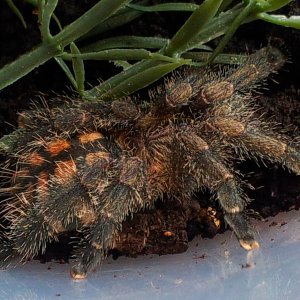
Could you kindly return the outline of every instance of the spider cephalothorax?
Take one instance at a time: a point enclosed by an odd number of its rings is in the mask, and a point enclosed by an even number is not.
[[[163,87],[151,93],[149,101],[128,98],[104,102],[85,102],[74,100],[60,107],[51,109],[46,107],[21,114],[18,137],[3,173],[8,175],[10,187],[1,190],[12,195],[6,201],[3,215],[7,224],[5,240],[1,244],[3,257],[20,257],[25,260],[45,250],[46,243],[56,238],[59,233],[74,230],[83,232],[76,251],[77,261],[71,272],[74,278],[84,278],[87,272],[101,262],[116,241],[124,219],[129,215],[153,205],[154,201],[163,195],[188,200],[194,192],[204,187],[210,189],[223,209],[225,219],[244,248],[248,250],[258,246],[252,229],[247,220],[245,210],[248,200],[241,187],[243,182],[233,168],[234,162],[249,157],[278,163],[300,175],[300,154],[286,137],[277,133],[258,115],[251,90],[284,64],[284,59],[278,49],[267,47],[250,56],[242,66],[215,71],[208,68],[187,69],[167,81]]]

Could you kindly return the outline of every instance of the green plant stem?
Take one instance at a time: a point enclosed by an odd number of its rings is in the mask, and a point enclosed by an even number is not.
[[[265,13],[260,13],[256,15],[257,17],[258,18],[264,21],[272,23],[278,25],[286,27],[292,27],[290,28],[300,29],[300,16],[295,16],[287,17],[283,15],[272,15]]]
[[[111,49],[97,52],[85,53],[78,54],[64,53],[60,56],[65,60],[72,60],[72,58],[76,58],[86,60],[136,60],[151,59],[169,62],[178,62],[181,60],[173,58],[157,53],[153,53],[144,49]]]
[[[129,7],[133,9],[145,12],[154,12],[173,11],[195,11],[199,6],[200,5],[189,3],[163,3],[165,4],[160,4],[149,6],[145,6],[133,4],[128,4],[127,7]]]
[[[62,58],[58,56],[54,57],[54,58],[57,63],[61,68],[64,72],[71,83],[76,90],[77,88],[77,83],[74,77],[69,68]]]
[[[88,11],[72,23],[64,28],[61,32],[51,38],[47,43],[43,43],[35,49],[23,55],[12,63],[7,65],[0,70],[0,90],[14,82],[53,57],[61,52],[63,48],[83,35],[92,29],[100,22],[104,21],[124,5],[132,0],[101,0]]]
[[[223,0],[222,4],[220,6],[217,14],[218,14],[226,10],[234,1],[235,0]]]
[[[238,28],[247,18],[252,13],[254,8],[256,5],[255,1],[250,1],[247,5],[234,20],[230,26],[227,30],[226,33],[212,54],[209,59],[209,63],[213,62],[217,55],[221,53]]]
[[[70,49],[72,54],[76,54],[76,55],[72,57],[72,64],[76,82],[77,84],[76,88],[80,95],[81,94],[84,92],[85,72],[83,60],[79,57],[76,57],[77,53],[79,56],[80,54],[81,53],[73,41],[70,45]]]
[[[12,0],[5,0],[7,4],[14,13],[19,19],[24,27],[25,28],[27,28],[27,25],[24,18],[22,14],[13,2]]]
[[[295,0],[243,0],[248,4],[253,3],[255,4],[255,8],[253,12],[257,13],[264,12],[271,12],[279,9],[285,6],[289,3]]]
[[[242,64],[249,57],[246,55],[224,54],[219,54],[214,61],[214,63],[227,64]],[[194,51],[192,52],[183,53],[182,58],[188,59],[192,59],[192,61],[197,61],[202,62],[201,66],[207,64],[212,53],[204,52],[200,52]],[[198,64],[196,63],[196,65],[200,65]]]
[[[40,29],[42,40],[42,41],[46,42],[50,42],[52,38],[52,36],[50,32],[50,22],[53,15],[55,9],[58,3],[58,0],[54,0],[45,2],[45,0],[40,0],[38,9],[39,15]]]

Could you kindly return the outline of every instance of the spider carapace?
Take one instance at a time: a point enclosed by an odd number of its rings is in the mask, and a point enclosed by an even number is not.
[[[109,249],[113,248],[124,221],[131,214],[153,206],[154,202],[163,195],[179,198],[183,201],[202,188],[208,188],[222,207],[225,220],[236,235],[242,247],[248,250],[259,247],[246,215],[248,199],[241,188],[243,181],[236,169],[236,162],[246,159],[267,160],[284,166],[295,173],[300,175],[300,155],[293,142],[262,117],[255,102],[254,90],[272,73],[279,69],[286,61],[277,48],[266,47],[253,54],[240,66],[220,68],[187,68],[175,74],[158,89],[150,93],[148,100],[129,97],[105,102],[101,101],[88,102],[72,99],[61,106],[49,109],[46,105],[20,114],[18,138],[8,155],[8,159],[2,171],[2,176],[8,179],[7,186],[0,190],[7,195],[2,213],[6,226],[1,244],[1,258],[6,261],[15,258],[25,261],[44,251],[47,243],[56,239],[60,233],[77,230],[83,234],[75,249],[76,261],[71,270],[72,278],[82,278],[105,258]]]

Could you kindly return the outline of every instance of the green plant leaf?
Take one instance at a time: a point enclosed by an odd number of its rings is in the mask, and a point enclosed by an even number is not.
[[[61,57],[57,56],[58,57],[54,57],[55,60],[64,72],[73,86],[76,90],[78,89],[76,80],[75,79],[72,73],[67,65]]]
[[[148,69],[147,69],[140,73],[136,74],[125,80],[115,87],[110,89],[105,93],[99,96],[100,99],[107,100],[122,97],[128,95],[145,87],[146,87],[160,78],[171,72],[185,63],[180,62],[178,63],[163,63]]]
[[[0,153],[4,153],[5,154],[10,153],[14,153],[16,143],[20,137],[21,136],[24,134],[24,129],[17,129],[11,133],[0,138]]]
[[[100,40],[94,43],[92,43],[84,47],[80,48],[81,52],[92,52],[110,49],[117,48],[139,48],[156,49],[160,49],[166,45],[169,41],[169,39],[157,37],[153,37],[131,36],[116,36],[118,37],[113,37],[105,39]]]
[[[242,64],[249,57],[246,55],[239,54],[241,55],[239,55],[235,54],[219,54],[214,61],[214,63],[225,64]],[[210,52],[200,52],[194,51],[192,52],[187,52],[182,55],[182,57],[188,59],[192,59],[193,63],[191,64],[198,66],[207,64],[212,53]],[[194,64],[195,61],[202,62],[201,64],[195,63]]]
[[[43,41],[45,42],[49,42],[52,38],[52,36],[50,32],[50,23],[55,9],[58,3],[58,0],[47,1],[45,0],[38,0],[38,12],[40,27],[41,36]]]
[[[84,91],[85,73],[84,64],[82,59],[76,56],[73,56],[72,58],[72,62],[73,70],[75,75],[75,79],[77,84],[77,90],[81,95]],[[79,54],[81,53],[73,41],[70,45],[70,49],[72,54]]]
[[[17,17],[18,17],[22,24],[24,28],[27,28],[27,25],[23,16],[19,9],[17,7],[12,0],[5,0],[7,4]]]
[[[245,3],[250,4],[255,4],[255,12],[269,12],[277,10],[285,6],[289,3],[293,1],[294,0],[245,0]]]
[[[181,59],[178,59],[163,55],[159,53],[155,53],[148,51],[144,49],[108,49],[110,50],[105,50],[97,52],[75,54],[65,53],[62,54],[61,57],[66,60],[71,60],[74,58],[79,58],[85,60],[137,60],[150,59],[162,61],[173,62],[177,62]]]
[[[145,12],[153,12],[172,11],[194,11],[199,7],[197,4],[189,3],[162,3],[164,4],[159,4],[150,6],[146,6],[134,4],[128,4],[127,7],[133,8],[133,9]]]
[[[189,48],[190,41],[194,39],[203,28],[216,14],[223,0],[205,0],[192,14],[181,28],[177,32],[174,36],[170,41],[170,42],[167,46],[164,51],[165,54],[172,57],[181,56],[179,55]]]
[[[290,28],[300,29],[300,16],[292,16],[288,17],[283,15],[275,15],[264,13],[260,13],[256,15],[259,19],[278,25],[286,27],[292,27]]]
[[[0,69],[0,90],[13,83],[50,59],[61,53],[63,48],[83,35],[88,32],[98,24],[104,21],[126,4],[132,0],[101,0],[83,15],[67,26],[60,32],[51,38],[51,42],[45,41],[39,46],[31,51],[21,56],[16,60],[11,63],[6,65]],[[43,35],[47,36],[49,28],[45,26]],[[48,11],[48,15],[50,15],[54,5],[52,4]],[[44,25],[48,22],[44,20]],[[42,19],[46,16],[41,15]],[[45,18],[48,20],[49,16]],[[43,1],[45,0],[38,0]]]

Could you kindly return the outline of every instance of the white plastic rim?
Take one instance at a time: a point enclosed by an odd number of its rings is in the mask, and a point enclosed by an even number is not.
[[[243,251],[232,232],[228,231],[211,239],[205,239],[197,238],[191,243],[187,252],[180,254],[160,256],[155,255],[130,258],[122,257],[116,260],[108,259],[98,271],[92,272],[86,280],[78,281],[71,279],[69,275],[69,265],[51,262],[44,264],[34,261],[14,269],[0,271],[0,299],[14,300],[83,299],[173,299],[231,299],[253,299],[257,300],[300,299],[300,211],[293,211],[286,213],[281,213],[264,221],[256,221],[255,225],[259,233],[260,248],[249,252]]]

